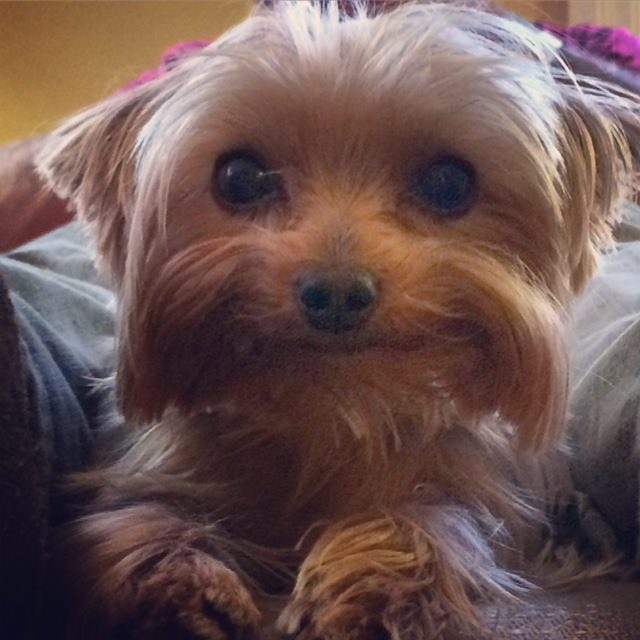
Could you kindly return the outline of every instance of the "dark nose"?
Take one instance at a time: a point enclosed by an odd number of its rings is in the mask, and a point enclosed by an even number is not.
[[[317,271],[306,275],[298,282],[297,289],[298,300],[309,324],[316,329],[337,334],[358,328],[366,321],[373,309],[377,296],[377,288],[371,275],[364,271]]]

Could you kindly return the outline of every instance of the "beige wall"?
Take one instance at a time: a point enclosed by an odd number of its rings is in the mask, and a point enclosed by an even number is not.
[[[199,39],[210,39],[242,18],[249,10],[250,0],[230,0],[154,2],[87,1],[81,2],[9,2],[0,0],[0,143],[47,130],[61,117],[102,98],[137,76],[142,71],[155,65],[166,48],[178,42]]]
[[[602,0],[595,2],[591,0],[570,0],[568,18],[571,23],[587,23],[605,26],[623,26],[640,35],[640,0]]]
[[[529,20],[547,22],[555,24],[563,24],[566,22],[567,8],[567,0],[495,0],[496,4],[501,5],[510,10],[518,13]]]
[[[498,3],[534,21],[547,21],[558,25],[567,24],[590,24],[614,27],[625,27],[634,33],[640,34],[640,0],[494,0]]]

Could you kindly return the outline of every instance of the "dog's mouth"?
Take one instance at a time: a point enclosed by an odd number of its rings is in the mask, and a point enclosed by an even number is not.
[[[300,351],[319,355],[334,356],[379,356],[404,355],[418,352],[427,349],[432,341],[427,338],[416,337],[403,340],[395,339],[359,338],[355,336],[347,338],[335,339],[310,340],[294,342],[291,346]]]
[[[272,342],[267,346],[256,346],[256,355],[277,352],[282,356],[301,357],[311,357],[323,359],[348,358],[363,358],[372,360],[412,358],[416,356],[470,349],[484,351],[489,348],[491,341],[487,333],[476,322],[463,322],[454,327],[450,324],[447,330],[427,329],[423,331],[405,335],[395,332],[356,331],[351,333],[335,334],[324,334],[313,332],[306,335],[286,336]]]

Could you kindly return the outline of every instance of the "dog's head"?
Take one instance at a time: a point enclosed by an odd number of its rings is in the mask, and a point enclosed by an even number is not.
[[[635,118],[630,101],[595,86],[577,86],[542,35],[527,26],[471,8],[434,4],[407,4],[373,17],[360,8],[347,17],[332,3],[282,2],[263,8],[215,43],[188,57],[166,75],[81,113],[54,132],[39,162],[53,189],[69,200],[95,233],[102,259],[122,300],[119,387],[125,414],[136,423],[155,420],[169,408],[190,414],[220,402],[290,404],[318,397],[346,415],[354,406],[382,398],[376,409],[434,411],[435,419],[473,422],[496,413],[519,428],[522,443],[540,445],[552,438],[565,409],[566,367],[562,325],[566,302],[590,277],[632,173],[631,155],[616,114],[626,109],[627,126]]]

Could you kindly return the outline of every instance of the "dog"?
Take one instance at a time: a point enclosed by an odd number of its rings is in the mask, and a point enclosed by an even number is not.
[[[634,149],[628,133],[637,128],[638,108],[622,91],[574,77],[545,36],[528,26],[474,7],[435,3],[395,3],[386,11],[370,11],[366,5],[283,1],[259,6],[249,18],[217,41],[182,60],[167,74],[88,109],[56,129],[39,159],[39,170],[53,189],[69,201],[96,240],[101,268],[110,278],[120,303],[117,394],[126,430],[104,460],[77,480],[91,496],[85,512],[62,530],[55,552],[75,637],[180,638],[228,639],[281,633],[304,639],[432,639],[475,630],[482,624],[477,602],[523,594],[529,581],[521,540],[539,522],[535,502],[517,479],[520,470],[561,443],[568,388],[566,336],[568,304],[592,276],[635,175]]]

